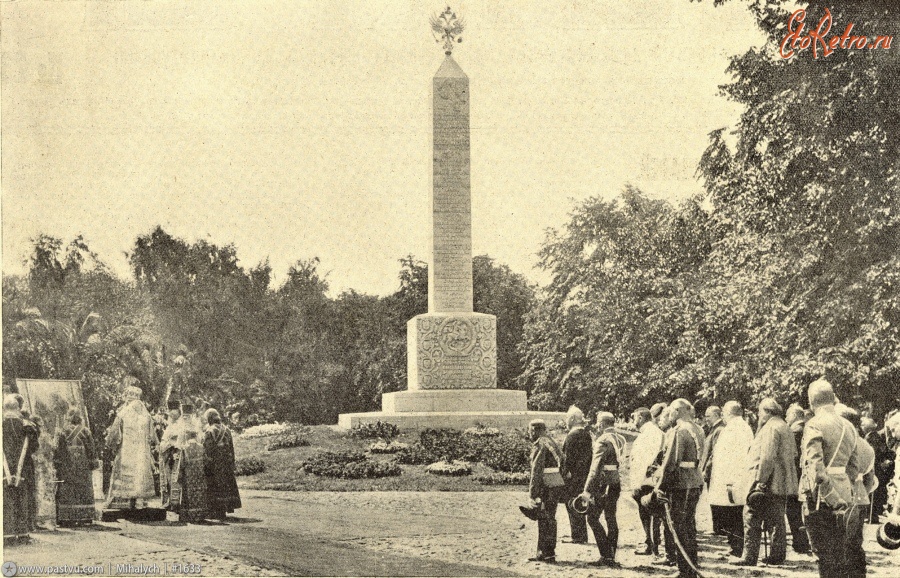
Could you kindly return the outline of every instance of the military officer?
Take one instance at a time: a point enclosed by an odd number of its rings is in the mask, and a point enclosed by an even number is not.
[[[857,450],[859,436],[851,423],[837,414],[835,406],[836,400],[832,385],[824,379],[819,379],[809,386],[808,395],[810,406],[814,414],[805,426],[802,444],[801,470],[799,494],[804,506],[807,527],[812,547],[817,556],[820,578],[850,577],[845,545],[848,540],[848,529],[855,527],[855,517],[861,516],[859,508],[855,506],[853,493],[855,480],[860,473]]]
[[[564,466],[564,455],[554,440],[548,436],[545,421],[537,419],[529,423],[529,435],[532,445],[530,456],[530,467],[531,471],[529,493],[533,506],[541,508],[542,512],[538,518],[538,539],[537,554],[528,561],[555,563],[556,559],[557,526],[556,511],[560,495],[564,490],[564,484],[560,471]],[[551,472],[560,478],[557,487],[547,482],[552,479]]]
[[[591,466],[581,497],[590,504],[586,515],[599,549],[600,559],[591,565],[607,567],[618,567],[615,558],[618,541],[617,504],[621,491],[619,466],[625,443],[624,437],[616,433],[614,428],[615,418],[610,412],[599,412],[596,419],[596,428],[599,435],[593,446]],[[605,530],[600,520],[602,514],[607,522]]]
[[[703,478],[698,464],[704,450],[704,437],[703,430],[691,420],[692,406],[686,399],[680,398],[672,402],[669,407],[670,417],[676,422],[666,440],[665,454],[661,467],[661,475],[657,490],[658,499],[666,504],[666,524],[671,526],[672,538],[675,543],[679,578],[695,578],[698,573],[698,560],[696,534],[696,510],[703,484]]]

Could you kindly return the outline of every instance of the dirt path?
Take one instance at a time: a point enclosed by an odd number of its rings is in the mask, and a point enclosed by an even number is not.
[[[673,569],[649,565],[647,560],[632,553],[642,537],[636,509],[626,496],[619,503],[621,571],[598,570],[587,565],[598,557],[596,547],[560,543],[557,552],[560,562],[553,566],[527,562],[536,542],[536,525],[522,516],[516,507],[525,496],[520,492],[281,492],[242,491],[245,507],[225,524],[184,525],[173,521],[154,523],[119,522],[102,525],[102,530],[37,533],[33,544],[6,549],[4,559],[22,564],[106,564],[105,575],[134,575],[116,571],[116,564],[170,565],[175,562],[200,564],[203,576],[307,575],[360,576],[596,576],[630,578],[672,575]],[[789,553],[787,567],[745,569],[728,567],[724,542],[705,531],[709,526],[708,511],[701,503],[698,519],[702,566],[709,576],[791,576],[811,578],[817,575],[813,558]],[[871,578],[895,578],[900,555],[882,550],[874,541],[874,526],[866,527]],[[566,514],[561,508],[558,515],[560,539],[569,534]]]

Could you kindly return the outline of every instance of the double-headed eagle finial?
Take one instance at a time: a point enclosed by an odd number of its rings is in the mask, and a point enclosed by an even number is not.
[[[448,5],[443,13],[431,17],[430,22],[433,34],[437,43],[443,42],[446,55],[451,55],[454,41],[459,42],[463,42],[460,36],[464,29],[465,23],[462,18],[458,18]]]

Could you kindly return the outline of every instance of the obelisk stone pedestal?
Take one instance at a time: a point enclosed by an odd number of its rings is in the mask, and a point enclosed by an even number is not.
[[[410,319],[407,326],[408,390],[382,394],[382,412],[340,415],[339,426],[348,428],[357,424],[381,420],[407,428],[440,427],[465,428],[479,424],[500,427],[524,427],[531,419],[542,418],[552,425],[564,415],[554,412],[528,412],[524,391],[497,389],[496,316],[473,312],[470,166],[469,81],[463,71],[448,53],[433,80],[433,113],[432,236],[428,302],[429,312]]]

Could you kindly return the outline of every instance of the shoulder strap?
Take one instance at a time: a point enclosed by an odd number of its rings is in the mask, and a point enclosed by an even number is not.
[[[833,454],[826,468],[831,468],[841,446],[846,433],[846,427],[843,423],[841,424],[842,428],[841,435],[837,444],[835,447]]]

